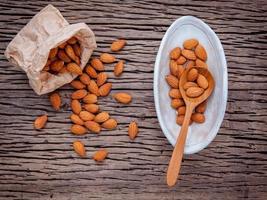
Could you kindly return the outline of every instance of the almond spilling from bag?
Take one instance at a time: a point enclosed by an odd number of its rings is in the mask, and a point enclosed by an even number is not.
[[[87,91],[84,89],[80,89],[82,90],[78,90],[74,92],[73,92],[71,97],[73,98],[71,99],[80,99],[84,98],[87,94]]]
[[[57,55],[59,59],[60,59],[66,63],[67,63],[71,62],[71,58],[66,54],[64,50],[59,50]]]
[[[91,103],[92,104],[86,104],[84,105],[84,109],[91,113],[97,113],[99,110],[99,106],[95,104]]]
[[[125,104],[129,104],[130,103],[132,99],[131,95],[130,95],[127,93],[116,93],[114,96],[115,100],[121,103]]]
[[[37,117],[34,122],[34,128],[37,129],[42,129],[45,125],[48,119],[47,115],[43,115],[38,117]]]
[[[120,39],[115,41],[111,44],[111,51],[116,52],[121,50],[126,44],[126,40]]]
[[[107,112],[102,112],[98,114],[97,114],[94,119],[94,121],[98,123],[102,123],[108,120],[110,116],[109,115]]]
[[[76,63],[72,62],[73,63],[68,63],[67,66],[67,70],[72,73],[75,74],[82,75],[83,73],[81,68]]]
[[[90,82],[87,88],[88,88],[88,91],[91,92],[91,93],[97,95],[95,96],[99,96],[99,89],[96,82],[94,80],[90,80]]]
[[[118,77],[119,76],[123,73],[124,65],[124,61],[120,60],[122,61],[120,61],[115,65],[114,70],[114,75]]]
[[[111,130],[116,128],[117,126],[117,121],[114,119],[109,119],[103,123],[102,124],[101,126],[104,128]]]
[[[50,101],[52,106],[56,111],[60,109],[61,103],[61,98],[59,94],[60,93],[55,92],[51,94],[49,98],[50,98]]]
[[[56,57],[58,50],[58,48],[53,48],[52,50],[51,48],[48,58],[51,59],[52,59]]]
[[[55,72],[59,72],[63,67],[64,65],[64,61],[60,60],[57,60],[53,61],[50,65],[50,69]]]
[[[84,121],[90,121],[94,119],[95,117],[95,115],[87,111],[82,111],[79,113],[79,117]]]
[[[71,132],[76,135],[82,135],[86,133],[87,133],[87,129],[84,127],[80,125],[76,124],[75,124],[71,126]]]
[[[78,89],[83,89],[87,86],[80,81],[78,80],[74,80],[70,83],[73,88]]]
[[[101,131],[101,127],[100,126],[97,122],[93,121],[86,121],[84,124],[88,130],[89,130],[95,133],[99,133]]]
[[[98,74],[97,77],[97,86],[99,87],[103,85],[107,80],[108,76],[105,72],[102,72]]]
[[[134,121],[133,121],[129,124],[128,133],[128,134],[131,140],[134,140],[137,135],[139,131],[137,123]]]
[[[78,116],[80,115],[75,114],[71,114],[70,118],[73,123],[79,125],[84,125],[84,121]]]
[[[74,150],[79,156],[84,157],[86,156],[86,153],[85,148],[83,143],[79,141],[75,141],[74,140],[73,145]]]
[[[99,88],[99,92],[100,96],[106,96],[110,93],[112,86],[112,84],[111,83],[107,83],[103,85]]]
[[[71,103],[71,108],[73,112],[73,113],[78,114],[81,112],[82,108],[82,107],[79,101],[77,100],[72,100]]]
[[[80,80],[83,84],[88,85],[89,84],[91,79],[90,78],[88,74],[84,73],[82,75],[81,74],[79,78]]]
[[[96,71],[93,67],[89,65],[89,66],[86,67],[85,70],[88,75],[92,78],[97,78],[97,74],[98,75]]]
[[[98,161],[102,161],[107,157],[108,153],[105,149],[104,149],[97,151],[93,156],[93,158],[94,160],[100,162]]]
[[[100,60],[104,63],[112,63],[116,61],[114,60],[116,60],[114,56],[108,53],[102,53],[100,56]]]
[[[94,94],[90,94],[86,95],[83,99],[83,102],[89,104],[93,104],[97,102],[97,96]]]
[[[100,62],[102,61],[96,58],[92,58],[90,63],[93,68],[99,71],[104,71],[105,69],[105,68],[102,62]],[[93,77],[91,78],[95,78],[97,77]]]

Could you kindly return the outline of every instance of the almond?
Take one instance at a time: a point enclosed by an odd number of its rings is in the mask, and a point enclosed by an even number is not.
[[[194,63],[196,62],[191,60],[186,63],[186,68],[193,68],[196,64]]]
[[[103,85],[99,88],[99,92],[100,96],[106,96],[110,93],[112,86],[112,84],[111,83],[107,83]]]
[[[198,44],[199,43],[197,39],[187,39],[189,40],[185,40],[183,44],[183,46],[185,49],[189,49],[190,50],[196,47]]]
[[[126,93],[116,93],[114,96],[115,100],[121,103],[125,104],[129,104],[130,103],[132,99],[131,95],[130,95]]]
[[[37,117],[34,122],[34,125],[35,129],[42,129],[45,125],[48,119],[47,115],[43,115],[38,117]]]
[[[177,109],[178,115],[185,115],[186,111],[186,106],[181,106]]]
[[[89,91],[90,92],[98,96],[99,96],[99,89],[96,82],[94,80],[90,80],[90,82],[88,86],[87,87]]]
[[[126,40],[120,39],[115,41],[111,44],[111,51],[116,52],[121,50],[126,44]]]
[[[64,50],[60,49],[62,50],[59,50],[57,55],[59,59],[60,59],[66,63],[67,63],[71,62],[71,58],[66,54]]]
[[[97,122],[93,121],[87,121],[84,123],[87,128],[91,131],[95,133],[99,133],[101,131],[101,127],[100,126]]]
[[[177,99],[182,98],[182,96],[179,90],[180,89],[171,89],[169,92],[169,96],[172,98]]]
[[[100,56],[100,60],[104,63],[112,63],[116,61],[114,60],[116,60],[114,56],[108,53],[102,53]]]
[[[74,92],[73,92],[71,97],[73,98],[71,99],[80,99],[84,98],[87,94],[87,91],[85,89],[82,89],[78,90]]]
[[[178,109],[177,108],[184,105],[184,102],[182,98],[178,99],[173,99],[172,98],[171,105],[174,109]]]
[[[82,75],[83,74],[82,70],[79,65],[75,64],[77,63],[71,62],[73,63],[68,63],[67,66],[67,70],[72,73],[75,74]]]
[[[170,57],[171,59],[175,59],[175,60],[179,58],[180,57],[181,49],[178,47],[177,47],[173,49],[172,50],[170,53]]]
[[[195,49],[195,53],[197,57],[204,61],[208,60],[207,59],[207,54],[205,48],[201,45],[199,43]]]
[[[197,83],[201,88],[206,89],[208,88],[209,84],[206,78],[201,74],[199,74],[197,79]]]
[[[177,76],[180,80],[180,78],[185,70],[183,66],[184,65],[177,65]]]
[[[115,65],[114,70],[114,75],[118,77],[119,76],[121,75],[124,69],[124,61],[120,60],[122,61],[120,61]]]
[[[74,37],[72,37],[66,42],[73,45],[74,44],[77,42],[77,38],[73,36]]]
[[[184,56],[180,56],[176,61],[178,65],[182,65],[186,62],[186,58]]]
[[[77,57],[71,45],[68,45],[65,47],[65,51],[68,56],[74,61],[76,62]]]
[[[196,60],[196,56],[194,52],[195,51],[187,50],[188,49],[183,49],[182,51],[182,55],[186,58],[190,60]]]
[[[95,118],[94,114],[91,113],[87,111],[82,111],[79,113],[79,117],[84,121],[90,121],[94,119]]]
[[[109,118],[109,114],[106,112],[102,112],[98,114],[97,114],[94,119],[94,121],[98,123],[102,123],[108,120]]]
[[[69,72],[65,66],[63,66],[60,70],[59,72],[60,74],[69,73]]]
[[[58,46],[60,49],[64,49],[67,44],[67,42],[64,42]]]
[[[204,123],[205,121],[205,116],[201,113],[193,113],[191,117],[192,121],[198,123]]]
[[[97,73],[95,69],[91,66],[90,65],[86,67],[85,70],[88,75],[92,78],[97,78]]]
[[[79,44],[77,43],[72,46],[74,51],[75,55],[79,57],[81,56],[81,49]]]
[[[175,76],[171,75],[167,75],[165,78],[170,87],[177,89],[179,88],[179,81]]]
[[[73,113],[78,114],[80,113],[82,109],[81,104],[78,100],[72,100],[71,103],[71,108],[73,112]]]
[[[204,113],[206,109],[207,104],[207,100],[205,100],[205,101],[198,105],[195,110],[196,110],[196,112],[200,113]]]
[[[175,60],[170,60],[170,64],[169,65],[170,71],[173,76],[177,76],[178,72],[178,66]]]
[[[55,72],[59,72],[63,67],[64,65],[64,61],[60,60],[57,60],[53,61],[50,65],[50,69]]]
[[[84,121],[76,114],[71,114],[70,118],[73,123],[79,125],[84,125]]]
[[[97,77],[97,84],[99,87],[103,85],[106,81],[108,77],[106,73],[104,72],[102,72],[98,74]]]
[[[90,63],[93,68],[99,71],[104,71],[105,69],[104,65],[103,64],[99,59],[95,58],[93,58]]]
[[[108,119],[108,120],[104,122],[101,126],[104,128],[111,130],[116,128],[117,126],[117,121],[114,119]]]
[[[84,107],[84,109],[91,113],[97,113],[99,110],[99,106],[95,104],[85,104]]]
[[[196,59],[196,66],[199,67],[208,68],[208,65],[206,63],[199,59]]]
[[[198,77],[198,73],[197,69],[193,68],[188,72],[187,76],[187,80],[191,82],[196,80]]]
[[[83,143],[79,141],[75,141],[74,140],[73,145],[74,150],[79,156],[84,157],[86,156],[86,153],[85,148]]]
[[[44,71],[49,71],[50,70],[50,66],[48,65],[47,65],[41,70]]]
[[[58,50],[58,48],[54,48],[50,50],[48,58],[51,59],[55,58],[57,54]]]
[[[80,80],[83,84],[88,85],[89,84],[91,79],[90,78],[88,74],[84,73],[82,75],[81,74],[79,78]]]
[[[83,102],[88,104],[92,104],[97,102],[97,96],[94,94],[90,94],[86,95],[83,99]]]
[[[133,121],[129,124],[128,133],[128,134],[131,140],[134,140],[137,135],[139,131],[137,123],[134,121]]]
[[[93,156],[93,158],[94,160],[100,162],[98,161],[102,161],[107,157],[108,153],[105,149],[104,149],[97,151]]]
[[[197,87],[191,87],[186,90],[186,95],[189,97],[193,98],[198,97],[203,94],[204,90],[203,88]]]
[[[194,82],[186,82],[183,86],[184,90],[186,90],[191,87],[198,87],[198,85]]]
[[[70,83],[73,88],[78,89],[83,89],[87,86],[85,85],[81,82],[82,81],[77,80],[74,80]]]
[[[82,135],[86,133],[87,131],[87,129],[83,126],[76,124],[75,124],[71,126],[71,132],[76,135]]]
[[[181,126],[182,126],[184,119],[184,115],[180,115],[176,117],[176,123]]]
[[[61,105],[61,98],[59,94],[60,93],[55,92],[51,94],[50,97],[50,101],[52,106],[55,110],[59,110]]]

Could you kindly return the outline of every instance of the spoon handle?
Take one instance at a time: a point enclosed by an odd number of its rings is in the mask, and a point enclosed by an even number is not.
[[[175,184],[178,177],[181,165],[181,163],[184,151],[184,147],[187,135],[188,128],[192,112],[194,108],[192,104],[190,104],[186,106],[186,112],[184,120],[178,137],[176,142],[175,147],[172,154],[171,160],[170,160],[167,172],[167,182],[168,186],[172,186]]]

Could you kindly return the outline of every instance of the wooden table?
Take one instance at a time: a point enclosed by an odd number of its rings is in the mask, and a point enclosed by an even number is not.
[[[49,3],[43,1],[31,1],[1,0],[0,5],[0,91],[0,199],[65,199],[150,199],[254,199],[267,199],[267,125],[267,106],[266,102],[267,94],[267,64],[267,1],[261,1],[178,1],[97,1],[59,1],[53,3],[70,23],[86,22],[96,34],[98,47],[94,55],[107,51],[112,40],[118,37],[126,38],[129,45],[117,56],[127,62],[124,74],[121,78],[109,78],[113,85],[113,92],[128,91],[133,94],[133,102],[128,106],[119,106],[110,96],[100,101],[101,108],[109,112],[119,123],[118,129],[113,131],[104,131],[99,135],[89,134],[79,137],[70,134],[70,119],[69,96],[73,90],[69,85],[60,89],[64,105],[60,112],[56,112],[51,108],[47,95],[37,96],[30,87],[25,74],[9,64],[3,55],[6,46],[23,26],[41,9]],[[227,109],[223,123],[216,138],[208,148],[196,154],[184,157],[180,181],[173,189],[166,186],[166,169],[173,149],[161,131],[156,115],[153,97],[153,70],[156,54],[165,31],[174,20],[185,15],[197,16],[207,22],[221,39],[227,59],[229,76],[229,92]],[[81,139],[87,147],[88,158],[82,159],[75,154],[71,146],[75,139]],[[34,130],[32,124],[36,116],[45,113],[49,114],[49,121],[45,129],[38,131]],[[131,120],[137,120],[140,127],[140,133],[135,141],[130,141],[127,134],[127,126]],[[98,148],[106,148],[110,153],[108,159],[97,165],[90,157]],[[112,75],[112,65],[107,69]]]

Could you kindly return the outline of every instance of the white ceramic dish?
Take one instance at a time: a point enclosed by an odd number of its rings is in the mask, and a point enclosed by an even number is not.
[[[212,95],[208,98],[208,105],[205,113],[206,121],[202,124],[193,123],[189,128],[185,148],[185,154],[190,154],[198,152],[210,144],[215,137],[223,120],[226,107],[228,86],[227,77],[227,66],[223,48],[219,39],[212,29],[200,19],[190,16],[185,16],[178,19],[169,27],[162,40],[156,59],[154,73],[154,96],[157,115],[161,127],[169,142],[174,146],[181,128],[176,123],[176,111],[170,107],[170,102],[171,100],[168,94],[169,88],[165,80],[165,76],[169,73],[169,54],[172,49],[177,46],[182,47],[183,41],[190,38],[196,38],[206,49],[208,56],[207,64],[215,80],[215,88]]]

